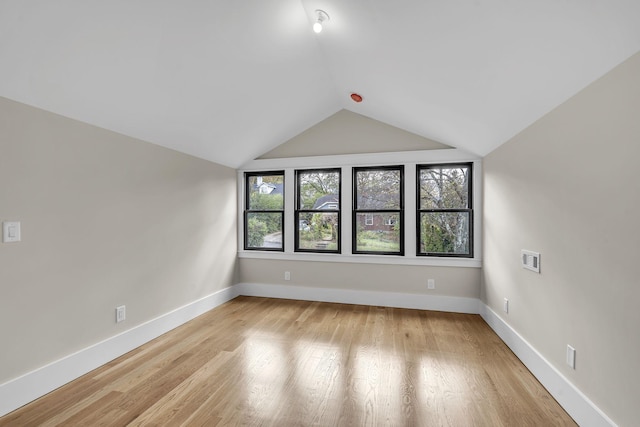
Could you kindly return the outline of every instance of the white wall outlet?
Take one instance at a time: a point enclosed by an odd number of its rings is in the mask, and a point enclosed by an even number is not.
[[[567,349],[566,362],[568,366],[575,370],[575,364],[576,350],[571,345],[567,345]]]
[[[522,249],[521,252],[521,263],[523,268],[533,271],[540,274],[540,253]]]
[[[284,279],[285,281],[289,281],[291,278],[291,273],[289,271],[285,271],[284,274]]]
[[[21,241],[21,223],[13,221],[3,222],[3,242],[6,243],[17,242]]]
[[[506,298],[504,298],[503,305],[503,310],[505,313],[509,313],[509,300]]]
[[[433,279],[428,279],[427,283],[428,289],[432,290],[435,289],[435,280]]]
[[[123,305],[121,306],[116,307],[116,322],[118,323],[124,321],[126,318],[126,306]]]

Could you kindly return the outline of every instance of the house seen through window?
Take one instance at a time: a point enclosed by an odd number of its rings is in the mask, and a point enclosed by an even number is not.
[[[245,249],[275,250],[280,251],[284,249],[283,243],[284,215],[284,171],[276,172],[252,173],[245,173],[245,199],[244,245]]]
[[[383,254],[404,255],[404,239],[402,227],[402,220],[404,205],[403,178],[404,166],[394,166],[392,167],[365,167],[353,169],[353,192],[354,196],[353,223],[353,252],[365,254]]]
[[[341,224],[343,208],[350,209],[352,218],[350,228],[352,254],[405,256],[405,233],[416,233],[415,252],[410,251],[417,256],[473,258],[474,239],[473,234],[474,215],[473,206],[473,162],[461,163],[415,164],[416,180],[410,183],[416,199],[415,215],[410,215],[410,231],[403,230],[406,219],[404,209],[404,172],[407,165],[352,167],[352,185],[342,194],[342,168],[302,169],[288,171],[294,178],[294,200],[289,202],[294,212],[286,212],[286,217],[294,238],[284,239],[285,217],[285,171],[245,172],[244,250],[285,251],[286,240],[294,244],[286,251],[341,254],[344,230]]]
[[[340,190],[341,186],[340,169],[324,169],[322,170],[296,170],[296,200],[295,221],[297,225],[295,236],[295,250],[302,252],[327,252],[340,253]]]

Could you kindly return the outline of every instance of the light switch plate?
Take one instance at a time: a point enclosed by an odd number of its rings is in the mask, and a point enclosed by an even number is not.
[[[21,231],[20,222],[11,222],[7,221],[3,223],[3,242],[6,243],[17,242],[21,241]]]
[[[126,318],[126,306],[123,305],[121,306],[116,307],[116,323],[118,323],[124,321]]]
[[[568,366],[569,366],[573,369],[575,369],[575,365],[576,351],[571,345],[567,345],[567,358],[566,362]]]

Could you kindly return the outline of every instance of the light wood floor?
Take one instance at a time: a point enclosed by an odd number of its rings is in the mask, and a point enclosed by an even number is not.
[[[384,426],[533,426],[576,425],[572,420],[479,316],[401,309],[244,297],[240,297],[217,308],[30,404],[0,419],[0,426],[216,426]]]

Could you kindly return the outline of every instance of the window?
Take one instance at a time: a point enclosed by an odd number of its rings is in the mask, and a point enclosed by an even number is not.
[[[353,168],[353,223],[352,227],[353,239],[353,253],[364,254],[404,255],[404,237],[402,228],[404,201],[403,184],[404,166],[393,166],[391,167],[369,167]]]
[[[480,266],[481,250],[473,234],[481,215],[473,199],[474,189],[481,184],[475,160],[455,153],[448,162],[435,163],[430,155],[418,156],[415,162],[384,163],[387,156],[375,157],[375,163],[368,158],[366,164],[349,165],[351,158],[328,164],[323,161],[304,163],[308,168],[296,168],[293,160],[258,162],[255,170],[242,171],[240,187],[243,191],[238,217],[241,227],[241,257],[252,258],[369,263],[380,262],[382,257],[390,264]],[[412,195],[409,201],[410,212],[405,213],[405,191]],[[345,209],[351,210],[351,219],[345,223],[348,213]],[[409,181],[405,180],[405,171],[411,172]],[[343,179],[348,183],[346,189],[342,184]]]
[[[373,214],[366,214],[364,215],[365,219],[365,225],[368,226],[372,226],[374,223]]]
[[[472,163],[457,164],[419,165],[417,169],[417,255],[430,256],[473,257],[473,240],[472,227],[473,221],[472,198]]]
[[[296,199],[295,222],[297,226],[295,232],[295,250],[303,252],[321,252],[340,253],[340,206],[341,180],[340,169],[324,169],[322,170],[296,170]]]
[[[244,249],[253,249],[283,251],[284,195],[284,170],[275,172],[245,173],[245,196]]]
[[[390,216],[386,219],[385,224],[385,225],[394,226],[396,224],[396,220],[397,221],[395,216]]]

